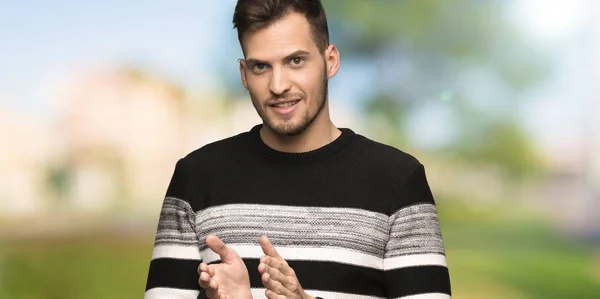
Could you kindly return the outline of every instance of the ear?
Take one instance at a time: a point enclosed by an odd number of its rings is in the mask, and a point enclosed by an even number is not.
[[[240,73],[241,81],[245,89],[248,90],[248,87],[246,75],[246,67],[245,60],[240,58],[239,60],[238,58],[239,64],[239,69]]]
[[[334,77],[337,73],[339,69],[340,65],[340,54],[336,46],[332,44],[331,43],[325,51],[325,57],[327,73],[328,77],[330,78]]]

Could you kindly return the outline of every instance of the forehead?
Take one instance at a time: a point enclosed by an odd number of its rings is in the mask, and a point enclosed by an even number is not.
[[[267,27],[248,34],[244,39],[244,46],[246,57],[264,60],[272,60],[284,57],[298,50],[302,50],[310,52],[314,52],[318,50],[312,38],[309,23],[303,15],[296,13],[290,13],[280,20],[272,24]]]

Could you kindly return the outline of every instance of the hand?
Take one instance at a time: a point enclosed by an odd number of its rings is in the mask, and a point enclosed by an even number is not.
[[[206,289],[206,294],[209,299],[253,298],[250,291],[250,283],[247,269],[243,261],[239,256],[236,251],[226,246],[223,241],[213,235],[209,235],[206,239],[206,243],[208,247],[220,256],[222,263],[208,265],[205,263],[201,263],[198,269],[199,277],[199,284],[201,288]]]
[[[259,240],[260,244],[265,255],[260,259],[260,263],[258,269],[261,275],[261,281],[266,288],[265,295],[270,299],[313,299],[315,298],[305,293],[302,288],[293,269],[288,264],[277,252],[266,236],[262,236]]]

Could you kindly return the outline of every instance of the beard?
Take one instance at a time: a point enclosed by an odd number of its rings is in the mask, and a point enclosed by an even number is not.
[[[311,111],[307,108],[304,113],[297,122],[293,122],[291,116],[285,116],[281,118],[279,123],[274,119],[269,117],[262,105],[263,101],[260,101],[250,90],[249,92],[253,105],[263,122],[263,124],[277,134],[283,136],[295,136],[304,132],[314,121],[324,108],[327,101],[328,93],[328,77],[325,69],[324,69],[321,82],[317,96],[317,107],[316,111]],[[303,94],[294,94],[293,96],[297,96],[302,100],[306,100],[306,95],[302,93]],[[286,92],[281,96],[277,96],[286,98],[292,96],[292,94]],[[268,101],[272,99],[267,99]]]

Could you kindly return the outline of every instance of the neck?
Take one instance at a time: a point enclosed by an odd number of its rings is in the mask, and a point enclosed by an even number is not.
[[[324,104],[326,105],[309,127],[299,135],[291,136],[283,136],[274,132],[266,126],[263,126],[260,131],[261,138],[265,144],[274,149],[282,152],[297,153],[312,151],[324,146],[330,143],[340,136],[341,132],[332,122],[329,115],[328,104]]]

